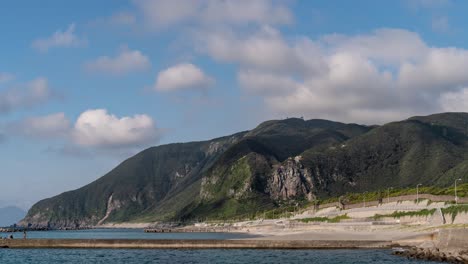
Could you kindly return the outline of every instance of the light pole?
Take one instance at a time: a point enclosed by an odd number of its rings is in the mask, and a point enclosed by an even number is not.
[[[393,187],[389,187],[387,190],[387,200],[389,204],[390,202],[390,195],[389,197],[390,193],[390,190],[394,188]]]
[[[419,186],[423,185],[421,184],[417,184],[416,188],[417,186],[417,199],[416,200],[418,205],[419,203]]]
[[[457,188],[457,181],[462,181],[462,179],[460,178],[458,179],[456,179],[455,182],[455,203],[458,204]]]

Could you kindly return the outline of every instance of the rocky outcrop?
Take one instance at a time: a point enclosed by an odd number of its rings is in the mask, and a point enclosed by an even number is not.
[[[466,264],[468,263],[468,250],[452,251],[447,251],[441,250],[437,248],[431,248],[413,247],[407,250],[395,251],[394,254],[406,257],[410,259],[414,259],[434,261],[441,262],[455,263]]]
[[[304,167],[304,166],[301,162],[301,156],[288,159],[280,165],[274,166],[271,177],[268,180],[267,188],[266,192],[270,194],[270,197],[276,200],[285,200],[301,198],[305,198],[312,201],[315,197],[313,193],[314,187],[311,178],[311,173],[309,169]]]
[[[86,229],[91,227],[95,225],[95,224],[99,219],[96,217],[77,219],[71,220],[67,219],[63,219],[58,221],[51,221],[45,216],[40,214],[36,214],[27,220],[23,220],[18,223],[17,226],[22,227],[26,227],[30,229],[41,229],[45,228],[50,229],[63,229],[67,228],[72,229],[79,229],[83,228]]]
[[[454,263],[468,263],[468,229],[463,229],[458,228],[454,229],[440,229],[434,241],[427,241],[423,243],[405,250],[395,251],[395,254],[404,256],[408,258]]]

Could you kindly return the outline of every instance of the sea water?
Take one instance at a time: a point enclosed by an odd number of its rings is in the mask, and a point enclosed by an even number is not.
[[[408,263],[435,263],[413,260],[391,255],[391,250],[377,250],[373,249],[365,250],[282,250],[218,249],[188,250],[166,249],[0,249],[0,264],[24,264],[85,263],[106,263],[117,264],[124,263],[129,264],[138,263],[253,263],[257,264],[276,263],[286,264],[291,263],[298,263],[302,264],[311,263],[323,264],[354,263],[387,263],[391,264]],[[28,238],[71,239],[232,239],[253,237],[249,234],[231,233],[145,233],[140,229],[94,229],[90,230],[66,231],[32,231],[27,233]],[[22,238],[23,233],[15,233],[16,240]],[[6,236],[5,232],[1,235]]]
[[[33,231],[27,232],[27,238],[61,239],[233,239],[254,237],[255,236],[244,233],[216,233],[212,232],[206,233],[145,233],[143,229],[89,229],[87,230],[80,230],[62,231],[58,230],[50,231]],[[14,238],[23,238],[23,232],[13,233]],[[0,236],[5,237],[12,233],[0,233]]]
[[[354,263],[387,263],[391,264],[408,263],[435,263],[421,261],[411,260],[401,257],[391,255],[389,250],[257,250],[237,249],[221,250],[217,249],[205,250],[148,250],[98,249],[0,249],[0,263],[5,264],[14,264],[23,263],[28,264],[81,263],[109,263],[113,264],[126,263],[224,263],[253,263],[257,264],[270,263],[279,263],[283,264],[294,263],[306,264],[307,263],[327,264]]]

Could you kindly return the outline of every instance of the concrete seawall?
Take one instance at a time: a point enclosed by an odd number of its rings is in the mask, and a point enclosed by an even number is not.
[[[443,229],[439,231],[439,233],[436,246],[440,249],[449,250],[457,249],[464,250],[468,251],[468,229],[460,228],[456,229]]]
[[[136,249],[353,249],[390,248],[392,241],[330,241],[306,240],[143,240],[121,239],[28,239],[24,240],[20,239],[15,239],[11,240],[0,240],[0,248],[79,248]]]

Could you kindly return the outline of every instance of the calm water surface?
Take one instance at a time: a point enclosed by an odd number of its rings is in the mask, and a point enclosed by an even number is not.
[[[302,264],[309,263],[325,264],[346,263],[387,263],[391,264],[410,263],[435,263],[411,260],[391,255],[389,250],[246,250],[226,250],[216,249],[204,250],[146,249],[142,250],[114,249],[0,249],[0,264],[10,264],[23,263],[27,264],[82,263],[108,263],[115,264],[124,263],[129,264],[138,263],[253,263],[257,264],[276,263],[286,264],[291,263],[298,263]],[[63,238],[76,239],[91,239],[95,238],[110,239],[216,239],[245,238],[250,235],[231,233],[145,233],[140,229],[93,229],[95,230],[27,232],[29,238],[48,238],[59,239]],[[15,238],[21,238],[23,233],[15,233]],[[6,233],[0,234],[6,237]]]
[[[303,264],[308,263],[326,264],[351,263],[387,263],[391,264],[408,263],[436,263],[410,260],[400,257],[392,256],[388,250],[122,250],[118,249],[108,250],[94,249],[96,250],[72,249],[0,249],[0,263],[5,264],[23,263],[30,264],[36,263],[40,264],[67,263],[110,263],[114,264],[123,263],[237,263],[253,263],[257,264],[270,263],[279,263],[283,264],[292,263],[299,263]]]
[[[230,239],[254,237],[251,235],[240,233],[146,233],[141,229],[91,229],[89,230],[65,231],[32,231],[27,233],[27,238],[41,238],[64,239]],[[23,233],[14,233],[14,238],[23,238]],[[7,233],[0,233],[0,236],[7,237]]]

